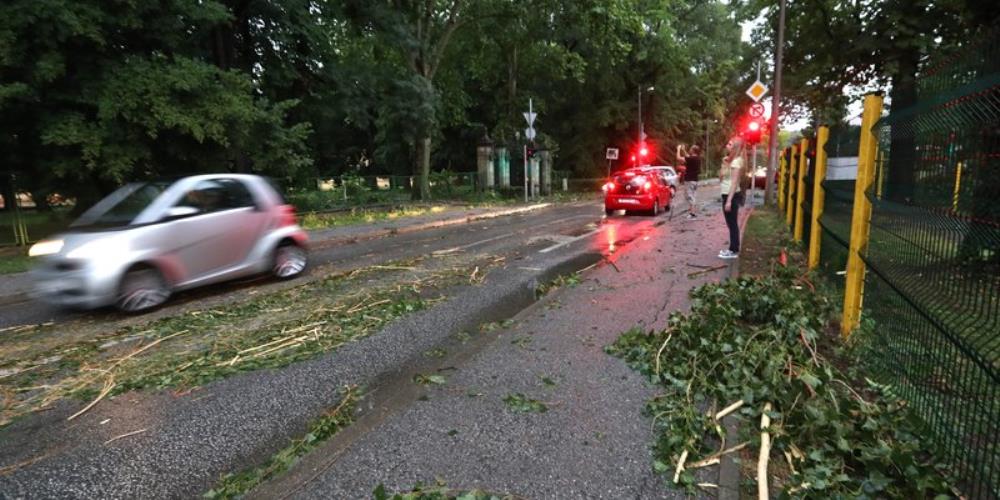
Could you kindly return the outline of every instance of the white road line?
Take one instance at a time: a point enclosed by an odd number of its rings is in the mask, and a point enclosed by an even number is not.
[[[541,227],[580,218],[592,218],[594,215],[576,215],[540,224],[531,228],[516,232],[508,233],[467,244],[433,252],[432,255],[446,255],[465,250],[483,244],[505,238],[511,237],[517,234],[525,232]]]
[[[592,231],[576,237],[570,239],[557,244],[546,248],[539,251],[539,253],[547,253],[579,240],[589,237],[600,232],[600,229],[596,229]]]

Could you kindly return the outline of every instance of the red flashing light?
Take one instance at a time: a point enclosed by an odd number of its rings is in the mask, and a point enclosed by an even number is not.
[[[748,127],[750,131],[758,131],[760,128],[760,123],[756,121],[753,121],[749,122]]]

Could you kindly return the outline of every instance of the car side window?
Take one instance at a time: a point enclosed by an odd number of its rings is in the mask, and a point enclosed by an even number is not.
[[[218,182],[223,185],[227,195],[227,209],[232,208],[237,208],[256,207],[253,196],[243,182],[235,179],[220,179]]]
[[[186,193],[176,205],[197,208],[200,213],[209,213],[239,208],[254,207],[254,201],[252,195],[243,183],[234,179],[213,179],[199,182],[195,187]]]

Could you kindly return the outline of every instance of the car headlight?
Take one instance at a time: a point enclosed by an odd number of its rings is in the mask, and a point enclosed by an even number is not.
[[[98,239],[86,243],[68,253],[66,257],[70,259],[75,259],[90,260],[98,258],[108,260],[113,260],[123,257],[128,250],[127,244],[121,240],[113,239]]]
[[[32,257],[51,255],[59,253],[62,249],[64,245],[64,241],[60,239],[56,240],[42,240],[33,245],[29,250],[29,256]]]

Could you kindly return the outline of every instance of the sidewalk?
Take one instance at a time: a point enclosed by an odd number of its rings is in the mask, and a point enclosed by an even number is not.
[[[447,384],[419,390],[424,395],[376,422],[368,432],[345,438],[339,435],[309,456],[290,474],[255,493],[258,498],[369,498],[376,485],[384,483],[388,491],[406,491],[419,482],[432,485],[439,478],[455,489],[477,488],[529,498],[682,498],[688,495],[667,485],[664,475],[653,472],[650,448],[654,441],[650,419],[642,414],[645,402],[657,393],[642,376],[602,350],[622,332],[636,326],[643,329],[664,328],[670,312],[690,308],[689,289],[724,277],[734,268],[715,256],[728,240],[715,189],[708,187],[699,193],[704,206],[698,219],[662,217],[654,228],[609,257],[613,265],[604,264],[584,274],[579,284],[557,290],[516,316],[514,326],[506,330],[481,334],[493,337],[477,354],[441,373],[447,377]],[[545,404],[545,412],[518,412],[511,398],[520,395]],[[701,481],[719,483],[718,468],[703,468]],[[622,244],[611,237],[601,244],[606,251]],[[365,413],[386,412],[377,406]],[[680,216],[684,203],[674,207]],[[376,394],[371,405],[381,405]]]
[[[350,225],[309,231],[312,247],[321,248],[343,243],[382,237],[390,235],[466,223],[484,219],[520,214],[546,208],[551,203],[537,203],[533,204],[498,207],[452,208],[441,212],[409,217],[404,217],[367,224]],[[28,273],[0,275],[0,305],[18,302],[26,300],[32,283]]]

